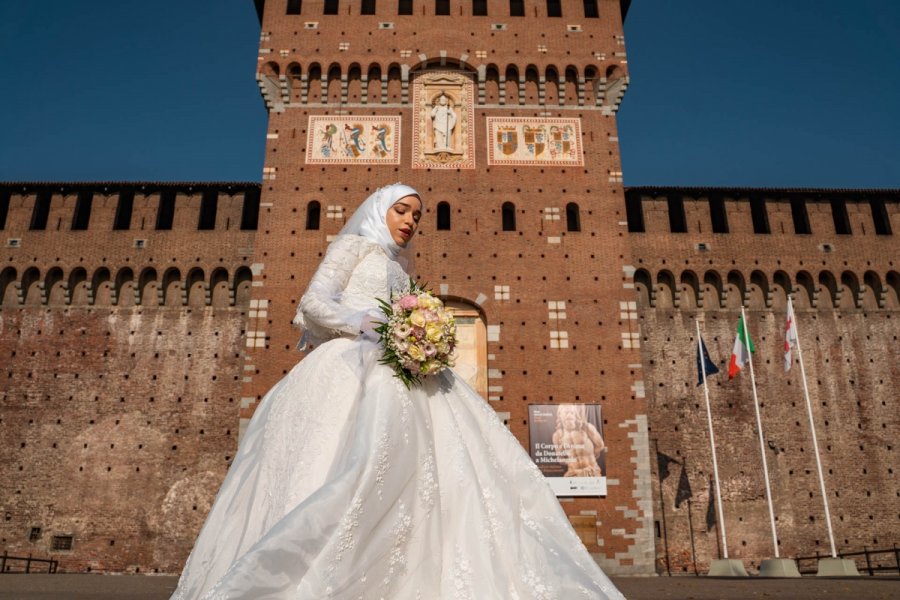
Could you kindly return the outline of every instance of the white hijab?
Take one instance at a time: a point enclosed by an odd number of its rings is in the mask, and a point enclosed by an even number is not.
[[[357,235],[365,237],[379,244],[391,259],[396,259],[403,248],[394,242],[386,222],[386,216],[389,209],[402,198],[409,196],[415,196],[422,202],[419,193],[411,187],[400,183],[396,183],[380,188],[370,195],[358,208],[337,235]]]

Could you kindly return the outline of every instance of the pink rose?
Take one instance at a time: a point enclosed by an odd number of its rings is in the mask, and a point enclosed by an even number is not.
[[[407,295],[400,298],[399,302],[400,308],[407,310],[415,308],[418,306],[418,300],[417,296],[413,295]]]

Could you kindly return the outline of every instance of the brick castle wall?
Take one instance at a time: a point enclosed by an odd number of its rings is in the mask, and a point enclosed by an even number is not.
[[[702,386],[697,388],[695,319],[720,373],[709,380],[729,553],[751,567],[774,555],[749,373],[745,371],[729,382],[726,370],[742,305],[746,307],[749,330],[757,350],[754,364],[781,556],[831,554],[796,350],[791,372],[783,372],[783,349],[787,291],[793,295],[837,550],[848,552],[892,546],[900,535],[896,470],[900,467],[894,442],[900,429],[896,391],[900,313],[900,274],[897,269],[898,243],[893,233],[900,224],[900,193],[893,191],[758,190],[634,188],[628,191],[632,213],[632,245],[642,341],[642,362],[646,371],[652,448],[679,462],[669,465],[670,476],[660,482],[658,464],[654,464],[654,516],[657,522],[657,569],[664,571],[667,550],[672,571],[692,571],[691,528],[699,570],[704,570],[720,550],[716,532],[706,530],[712,464]],[[710,198],[723,200],[728,233],[711,234]],[[749,204],[752,197],[768,219],[770,233],[755,233]],[[674,506],[683,467],[687,472],[693,499]],[[685,233],[672,233],[669,215],[682,209],[687,216]],[[836,232],[845,212],[849,231]],[[796,224],[805,230],[808,223],[810,234],[794,234]],[[643,228],[640,224],[635,206],[642,206]]]
[[[244,327],[249,303],[251,279],[248,254],[255,231],[239,229],[246,196],[258,198],[258,187],[251,184],[52,184],[4,184],[0,193],[8,209],[2,224],[4,265],[0,269],[0,482],[0,544],[13,556],[55,557],[64,571],[179,571],[237,446]],[[197,232],[200,195],[218,192],[215,230]],[[162,194],[177,195],[171,231],[154,229]],[[93,198],[87,230],[70,230],[78,196]],[[133,212],[127,229],[111,231],[122,197],[133,197]],[[30,229],[38,198],[49,198],[46,230]]]

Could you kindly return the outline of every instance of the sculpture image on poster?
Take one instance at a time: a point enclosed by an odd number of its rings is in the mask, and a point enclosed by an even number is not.
[[[310,116],[308,126],[306,160],[307,164],[399,164],[400,147],[400,117],[388,116]]]
[[[606,467],[606,446],[602,436],[601,407],[595,404],[560,404],[556,405],[529,405],[529,424],[530,452],[532,459],[541,471],[557,496],[605,496],[607,492]]]

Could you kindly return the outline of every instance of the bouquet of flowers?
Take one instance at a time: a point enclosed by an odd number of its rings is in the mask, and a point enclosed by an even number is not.
[[[397,377],[409,388],[421,384],[421,378],[435,374],[448,367],[453,367],[456,356],[456,325],[453,315],[445,309],[441,300],[411,279],[408,291],[393,294],[390,303],[378,298],[380,307],[386,318],[376,329],[385,352],[380,362],[393,368]]]

